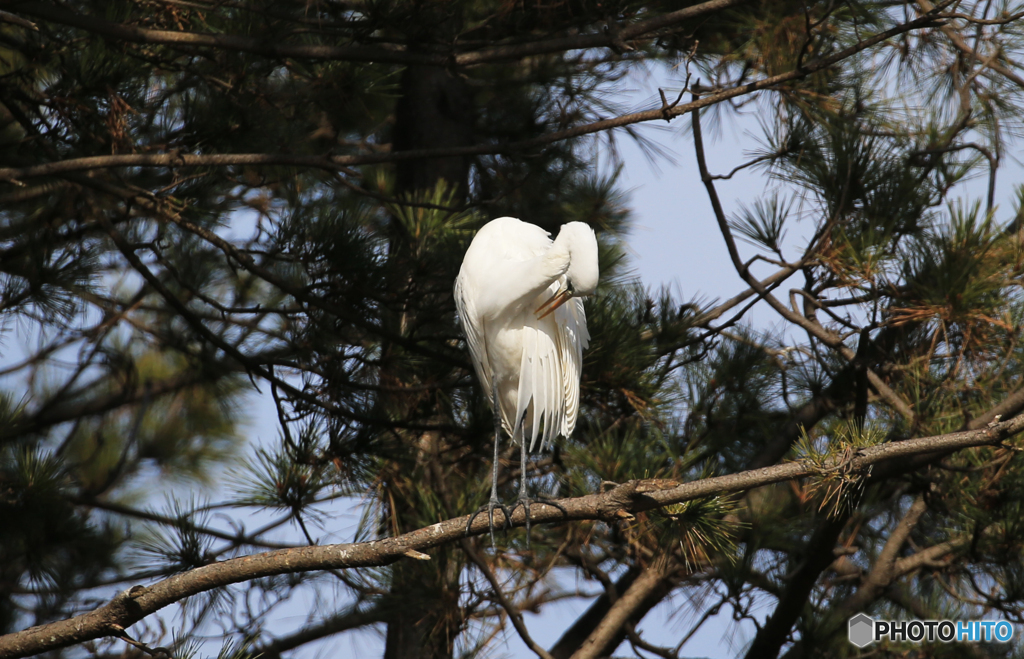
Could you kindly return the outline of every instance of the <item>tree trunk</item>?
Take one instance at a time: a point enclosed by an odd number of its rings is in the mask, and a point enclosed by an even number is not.
[[[393,567],[384,659],[446,659],[452,656],[455,639],[463,629],[459,606],[459,575],[462,564],[449,548],[441,548],[427,561],[401,561]],[[464,80],[441,67],[411,64],[401,77],[401,95],[396,104],[392,149],[398,151],[469,146],[473,140],[472,99]],[[444,180],[458,201],[464,200],[468,187],[469,159],[460,156],[402,161],[396,165],[396,196],[433,190],[440,180]],[[395,478],[406,481],[392,488],[397,491],[413,492],[417,488],[442,488],[443,484],[437,482],[437,466],[429,463],[437,458],[438,451],[409,448],[416,465]],[[398,521],[398,532],[412,531],[421,525],[422,510],[417,510],[417,497],[394,496],[392,513]],[[413,433],[402,433],[404,441],[421,444],[422,438]],[[403,412],[416,415],[416,404],[412,403]],[[444,444],[443,438],[433,437],[431,442]],[[408,317],[403,324],[414,322]]]
[[[402,94],[396,105],[392,147],[394,151],[463,147],[473,145],[473,117],[472,98],[464,79],[441,67],[425,65],[410,65],[403,73],[401,81]],[[464,198],[468,185],[469,158],[464,156],[451,156],[398,162],[396,169],[396,191],[400,194],[433,189],[437,182],[443,179],[455,190],[459,199]]]

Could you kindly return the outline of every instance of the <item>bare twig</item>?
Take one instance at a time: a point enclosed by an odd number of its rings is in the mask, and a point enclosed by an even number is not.
[[[515,605],[504,593],[499,582],[493,572],[482,557],[476,551],[468,539],[463,538],[460,545],[467,556],[478,568],[490,584],[499,604],[507,614],[515,629],[526,646],[541,659],[554,659],[549,653],[532,639],[525,625],[521,611]]]
[[[979,62],[983,62],[984,58],[966,43],[954,28],[947,25],[940,28],[954,46],[963,53]],[[992,70],[1005,77],[1024,89],[1024,78],[995,61],[989,61],[984,64]],[[924,12],[930,12],[937,17],[942,15],[935,11],[935,6],[928,0],[918,0],[918,4]]]
[[[699,170],[706,189],[721,233],[725,241],[730,258],[737,272],[744,281],[778,313],[788,321],[804,329],[811,335],[838,352],[849,361],[856,359],[856,353],[844,344],[841,338],[812,320],[788,308],[767,290],[750,272],[749,264],[742,261],[715,186],[707,167],[699,118],[699,110],[693,110],[693,131],[695,148]],[[868,380],[882,398],[901,414],[912,426],[915,415],[909,405],[894,391],[870,368],[866,368]]]

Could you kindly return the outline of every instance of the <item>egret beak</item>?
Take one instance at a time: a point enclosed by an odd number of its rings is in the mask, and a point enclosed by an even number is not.
[[[562,288],[547,301],[535,310],[538,319],[542,319],[554,312],[559,307],[572,298],[573,294],[569,288]]]

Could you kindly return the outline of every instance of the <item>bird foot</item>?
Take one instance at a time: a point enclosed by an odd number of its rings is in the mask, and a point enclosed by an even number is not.
[[[513,514],[517,508],[522,507],[524,511],[526,534],[526,546],[528,551],[530,548],[530,539],[531,521],[530,506],[534,503],[553,507],[562,512],[563,516],[568,517],[568,513],[566,509],[559,504],[551,500],[543,499],[532,499],[529,497],[521,495],[510,509]]]
[[[470,516],[466,528],[466,535],[470,535],[470,530],[475,518],[486,511],[488,515],[490,539],[492,548],[495,546],[494,529],[494,513],[495,509],[500,509],[504,515],[505,529],[511,528],[511,511],[497,499],[492,497],[486,505],[480,508]]]

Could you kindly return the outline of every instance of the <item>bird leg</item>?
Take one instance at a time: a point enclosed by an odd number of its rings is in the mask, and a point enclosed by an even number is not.
[[[515,508],[521,505],[524,510],[526,534],[526,545],[528,551],[530,548],[530,532],[531,528],[530,509],[531,499],[528,497],[526,488],[527,460],[528,456],[527,452],[525,432],[520,441],[521,447],[520,482],[519,495],[516,503],[513,507],[513,513]]]
[[[494,444],[494,452],[492,466],[492,483],[491,494],[488,504],[471,515],[467,523],[466,532],[468,536],[474,519],[486,509],[488,514],[490,538],[492,549],[495,545],[494,534],[494,510],[498,507],[503,513],[506,526],[511,528],[511,513],[500,501],[497,494],[497,484],[499,468],[499,450],[501,431],[501,418],[498,403],[497,386],[495,382],[492,386],[492,398],[494,414],[494,427],[495,431]]]
[[[527,466],[527,457],[526,439],[524,435],[521,439],[521,465],[520,486],[518,498],[512,509],[513,514],[518,507],[523,507],[525,517],[526,539],[526,549],[530,549],[531,514],[530,509],[531,503],[537,503],[554,507],[561,511],[564,516],[568,517],[568,513],[565,508],[555,502],[544,500],[533,500],[527,494],[526,482]]]

